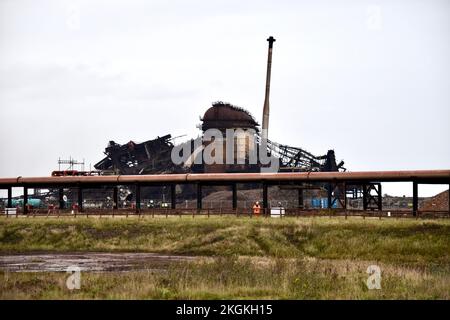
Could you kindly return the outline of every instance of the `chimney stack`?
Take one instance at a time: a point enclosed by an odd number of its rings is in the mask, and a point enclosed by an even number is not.
[[[273,44],[276,40],[271,36],[266,40],[269,42],[268,55],[267,69],[266,82],[265,98],[263,111],[262,132],[262,138],[266,141],[268,137],[269,115],[269,104],[270,86],[271,74],[272,56]]]

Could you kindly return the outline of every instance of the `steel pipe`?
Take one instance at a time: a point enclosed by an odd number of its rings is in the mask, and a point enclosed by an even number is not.
[[[150,175],[122,175],[100,176],[81,176],[59,177],[32,177],[0,178],[0,186],[12,187],[17,186],[45,186],[86,185],[94,184],[99,185],[105,185],[110,184],[114,185],[142,183],[143,184],[190,183],[210,182],[221,183],[246,182],[259,182],[263,181],[272,183],[291,182],[317,182],[346,181],[363,182],[367,181],[376,182],[388,182],[415,181],[422,183],[429,181],[440,182],[444,184],[450,183],[450,170],[417,170],[413,171],[374,171],[352,172],[296,172],[274,173],[222,173],[200,174],[172,174]]]

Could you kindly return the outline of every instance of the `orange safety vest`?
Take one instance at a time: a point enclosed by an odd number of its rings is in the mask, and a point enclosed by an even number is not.
[[[255,204],[253,207],[253,214],[258,215],[260,214],[260,205]]]

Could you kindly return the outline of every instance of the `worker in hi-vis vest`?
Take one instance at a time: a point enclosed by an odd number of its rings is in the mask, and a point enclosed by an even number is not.
[[[261,208],[259,203],[257,200],[253,206],[253,214],[257,216],[259,216]]]

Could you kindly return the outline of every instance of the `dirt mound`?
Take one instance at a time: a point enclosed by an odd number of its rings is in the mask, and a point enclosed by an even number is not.
[[[277,187],[269,188],[269,200],[284,200],[297,201],[298,197],[298,194],[296,190],[281,190]],[[251,189],[249,190],[238,190],[237,195],[239,200],[246,201],[262,201],[262,189]],[[232,192],[227,190],[228,191],[217,191],[210,194],[203,199],[205,201],[215,201],[232,200]]]
[[[439,211],[443,211],[448,210],[449,200],[449,190],[440,193],[435,196],[428,199],[423,202],[421,207],[419,208],[422,210]]]
[[[298,189],[282,188],[278,186],[272,186],[268,188],[268,199],[273,206],[280,202],[287,207],[297,207],[298,203]],[[254,189],[240,190],[238,189],[237,195],[238,207],[248,207],[255,201],[262,201],[263,194],[262,189]],[[222,203],[223,206],[231,205],[232,197],[232,190],[220,190],[218,191],[214,191],[208,194],[203,198],[203,202],[206,208],[211,203]],[[326,197],[326,192],[315,190],[305,190],[304,193],[305,204],[311,196],[319,196]]]

